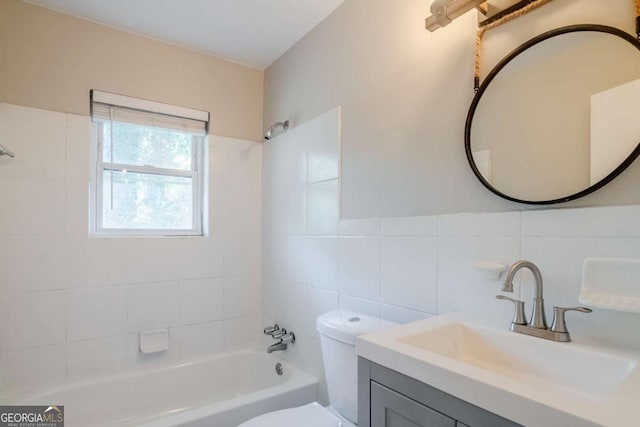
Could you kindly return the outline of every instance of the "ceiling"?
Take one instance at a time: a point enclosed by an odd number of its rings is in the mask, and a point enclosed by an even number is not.
[[[237,62],[254,68],[263,69],[271,64],[341,4],[343,0],[136,0],[24,0],[30,3],[142,35],[190,48]]]

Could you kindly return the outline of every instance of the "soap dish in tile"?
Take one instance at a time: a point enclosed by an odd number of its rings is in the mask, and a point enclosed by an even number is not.
[[[593,307],[626,312],[640,313],[640,259],[634,258],[586,258],[583,265],[583,278],[579,301],[583,304]]]

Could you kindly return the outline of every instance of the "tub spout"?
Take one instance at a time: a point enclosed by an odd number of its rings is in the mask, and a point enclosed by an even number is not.
[[[282,329],[279,331],[284,332],[280,336],[280,340],[276,343],[268,347],[267,353],[271,353],[275,351],[282,351],[287,349],[287,345],[295,343],[295,334],[292,332],[287,332],[286,329]]]
[[[287,349],[287,344],[281,341],[279,342],[278,342],[269,346],[267,350],[267,354],[268,352],[269,354],[275,351],[282,351]]]

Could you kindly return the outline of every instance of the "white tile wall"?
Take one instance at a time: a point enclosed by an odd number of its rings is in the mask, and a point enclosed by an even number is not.
[[[258,235],[260,232],[260,210],[255,208],[260,205],[260,194],[256,193],[224,192],[224,222],[226,230],[231,233],[236,233]]]
[[[237,276],[250,274],[254,274],[260,270],[260,239],[259,235],[254,235],[234,234],[232,235],[227,235],[224,240],[224,267],[225,275],[232,276]]]
[[[259,326],[260,322],[260,315],[254,315],[249,317],[228,319],[224,323],[224,349],[229,351],[247,347],[247,343],[256,343],[262,330]]]
[[[64,291],[42,291],[38,292],[8,293],[3,295],[2,308],[3,320],[0,325],[2,345],[3,350],[11,350],[65,343],[65,312]]]
[[[67,363],[68,365],[65,343],[51,346],[27,348],[21,350],[5,351],[2,354],[2,386],[4,390],[32,389],[60,383],[65,380],[67,373]]]
[[[47,256],[56,256],[62,258],[61,267],[61,287],[74,288],[84,288],[98,286],[103,286],[120,282],[113,277],[117,269],[116,260],[113,253],[117,248],[110,239],[91,239],[85,236],[70,235],[65,241],[66,246],[64,251],[52,250],[47,252]],[[44,271],[51,271],[48,267]],[[41,269],[32,269],[37,272]]]
[[[338,290],[338,243],[339,241],[337,237],[309,237],[307,240],[307,275],[308,285],[313,287],[336,291]]]
[[[169,328],[169,335],[170,349],[164,352],[153,354],[144,354],[139,351],[139,334],[127,334],[127,347],[125,365],[125,369],[129,368],[144,369],[151,369],[169,364],[175,363],[180,360],[180,328]]]
[[[0,183],[0,196],[3,202],[0,208],[0,233],[4,235],[17,234],[21,235],[30,234],[63,234],[65,230],[65,183],[61,181],[45,179],[34,179],[18,177],[4,177]],[[41,209],[44,205],[48,209]]]
[[[341,220],[339,224],[339,234],[343,236],[376,236],[380,235],[382,228],[382,220],[378,219],[357,219],[353,220]]]
[[[66,328],[69,341],[77,341],[109,336],[126,334],[127,328],[127,290],[122,286],[109,286],[85,289],[70,290],[66,291]],[[84,319],[80,323],[78,319]]]
[[[640,206],[623,206],[619,207],[606,207],[576,210],[572,209],[563,209],[542,211],[522,212],[522,235],[527,236],[572,237],[640,237],[640,221],[637,220],[640,214]],[[579,212],[580,221],[576,221],[576,212]]]
[[[303,236],[288,236],[285,238],[284,257],[284,277],[289,281],[298,284],[305,284],[307,277],[307,238]]]
[[[280,218],[285,218],[284,224],[284,228],[288,234],[306,234],[308,205],[307,207],[307,198],[308,186],[294,186],[293,188],[278,190],[277,188],[274,192],[286,192],[280,197],[276,197],[276,200],[281,199],[283,204],[278,206],[284,207],[284,212],[280,212]]]
[[[2,291],[13,290],[19,291],[57,289],[64,289],[67,276],[65,265],[68,259],[64,251],[60,250],[66,243],[64,236],[35,235],[3,235],[0,247],[0,264],[3,272]],[[0,206],[1,210],[7,205],[3,202]]]
[[[438,241],[435,237],[385,237],[383,241],[382,254],[382,292],[381,299],[383,303],[432,313],[437,311],[437,281]]]
[[[354,297],[344,294],[339,294],[339,309],[345,311],[349,311],[366,314],[375,317],[379,317],[381,310],[379,301],[363,299],[363,298]]]
[[[307,302],[307,307],[305,311],[305,320],[303,326],[303,332],[306,334],[317,338],[316,323],[316,318],[320,315],[324,313],[338,309],[338,292],[330,291],[308,287],[306,296]]]
[[[339,267],[338,274],[338,284],[340,292],[348,295],[375,300],[379,300],[381,295],[381,239],[377,237],[341,237],[339,240],[338,263]]]
[[[471,268],[470,264],[480,261],[494,261],[509,264],[520,259],[520,238],[488,237],[440,237],[439,241],[438,282],[438,310],[434,313],[444,313],[452,311],[463,311],[481,314],[483,313],[501,315],[509,317],[512,312],[512,307],[502,301],[496,300],[495,296],[501,288],[501,283],[485,279],[482,274]]]
[[[180,282],[180,318],[182,324],[188,325],[219,320],[224,319],[224,310],[229,301],[224,299],[224,283],[225,279],[219,277],[215,278],[187,280]]]
[[[119,249],[124,257],[126,273],[124,280],[127,283],[142,283],[166,281],[179,279],[181,275],[179,257],[181,248],[169,239],[133,239],[121,245]]]
[[[307,202],[307,233],[321,235],[335,235],[338,233],[339,217],[339,184],[337,179],[308,185]]]
[[[415,321],[424,319],[430,317],[430,315],[426,313],[421,311],[413,310],[391,305],[382,304],[380,307],[380,317],[397,323],[407,323]]]
[[[276,312],[278,318],[282,318],[282,327],[287,327],[291,329],[296,329],[291,325],[299,325],[303,327],[305,323],[305,319],[308,308],[308,301],[307,286],[287,282],[279,282],[280,288],[276,290],[277,299],[276,300]],[[279,316],[279,312],[282,312],[282,317]]]
[[[257,274],[249,276],[227,277],[224,281],[224,295],[225,299],[224,310],[224,318],[229,319],[246,317],[254,315],[260,311],[261,291],[260,276]]]
[[[438,217],[406,217],[404,218],[393,218],[385,219],[383,226],[383,236],[438,236]]]
[[[16,159],[0,158],[0,326],[0,393],[14,389],[29,389],[132,369],[144,369],[224,350],[255,345],[260,331],[261,221],[261,143],[211,136],[209,151],[209,238],[96,239],[88,237],[91,126],[89,118],[0,103],[0,139],[16,152]],[[138,331],[169,326],[171,349],[161,355],[143,355],[138,352]]]
[[[127,313],[127,332],[138,332],[144,330],[153,330],[178,326],[180,322],[179,315],[180,309],[180,305],[175,303],[179,300],[179,282],[161,282],[157,283],[152,283],[132,285],[127,287],[126,301]]]
[[[211,234],[211,238],[205,239],[188,239],[183,241],[178,256],[178,260],[180,267],[180,275],[182,279],[194,279],[215,277],[219,277],[225,274],[223,259],[224,248],[223,243],[225,239],[223,233]]]
[[[495,299],[501,288],[501,282],[486,279],[469,265],[479,261],[493,261],[509,264],[524,257],[536,263],[543,272],[548,316],[551,321],[553,305],[577,306],[583,259],[590,256],[640,256],[640,206],[479,214],[460,214],[425,217],[343,220],[337,218],[339,202],[339,159],[339,113],[336,109],[296,128],[264,145],[263,172],[263,324],[276,322],[297,332],[298,342],[280,355],[323,377],[319,343],[314,324],[316,316],[337,307],[400,322],[407,322],[451,311],[463,311],[502,317],[507,328],[513,312],[512,305]],[[591,315],[572,315],[567,319],[574,338],[629,346],[640,347],[640,316],[596,309]],[[524,272],[513,296],[529,301],[532,297],[531,276]],[[275,189],[297,191],[295,206],[285,204]],[[303,187],[304,170],[308,173],[307,186]],[[267,337],[262,344],[272,344]]]
[[[201,356],[208,354],[224,351],[224,322],[218,320],[217,322],[201,323],[193,325],[184,326],[179,329],[180,343],[180,355],[182,359],[186,359]]]
[[[127,350],[127,339],[126,335],[118,335],[82,341],[68,342],[67,349],[68,377],[71,381],[93,376],[106,375],[124,369],[126,360]]]

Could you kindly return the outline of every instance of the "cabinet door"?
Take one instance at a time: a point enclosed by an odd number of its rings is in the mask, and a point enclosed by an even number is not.
[[[409,398],[383,386],[375,382],[371,382],[371,427],[456,427],[456,421],[417,402]]]

